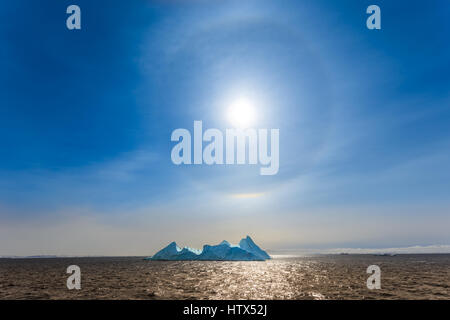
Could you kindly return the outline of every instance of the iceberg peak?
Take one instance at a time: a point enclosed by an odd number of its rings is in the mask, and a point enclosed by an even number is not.
[[[270,257],[267,253],[254,243],[254,242],[248,234],[247,237],[243,239],[239,242],[239,247],[247,251],[252,253],[257,256],[263,259],[263,260],[270,259]]]

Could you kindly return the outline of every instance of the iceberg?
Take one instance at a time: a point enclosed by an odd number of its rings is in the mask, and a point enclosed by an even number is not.
[[[204,245],[202,250],[199,250],[187,247],[181,248],[177,246],[176,242],[172,242],[167,246],[159,251],[151,257],[145,258],[147,260],[188,260],[211,261],[264,261],[271,258],[267,253],[254,243],[254,241],[248,236],[240,241],[238,245],[231,245],[226,239],[217,245]]]

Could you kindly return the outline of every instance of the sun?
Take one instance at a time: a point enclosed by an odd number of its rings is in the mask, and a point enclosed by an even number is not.
[[[242,98],[237,99],[230,104],[228,111],[228,119],[233,126],[239,128],[247,128],[251,126],[256,120],[256,114],[254,106],[252,102],[248,99],[244,97],[240,97]]]

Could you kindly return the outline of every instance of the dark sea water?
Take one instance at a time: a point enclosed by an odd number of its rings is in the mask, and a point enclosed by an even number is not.
[[[266,262],[144,261],[142,257],[16,259],[0,259],[0,299],[450,299],[450,255],[424,255],[375,256],[371,255],[335,255],[304,257],[278,257]],[[81,290],[68,290],[66,286],[67,277],[66,268],[73,264],[81,267]],[[366,281],[369,276],[366,272],[368,265],[378,265],[381,269],[381,290],[369,290],[366,285]]]

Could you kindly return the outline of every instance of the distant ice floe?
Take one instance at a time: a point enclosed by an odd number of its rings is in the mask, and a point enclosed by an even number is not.
[[[302,256],[321,254],[367,254],[384,255],[407,254],[450,254],[450,245],[430,245],[428,246],[415,246],[401,247],[379,248],[340,248],[318,249],[282,249],[270,251],[273,257]]]

